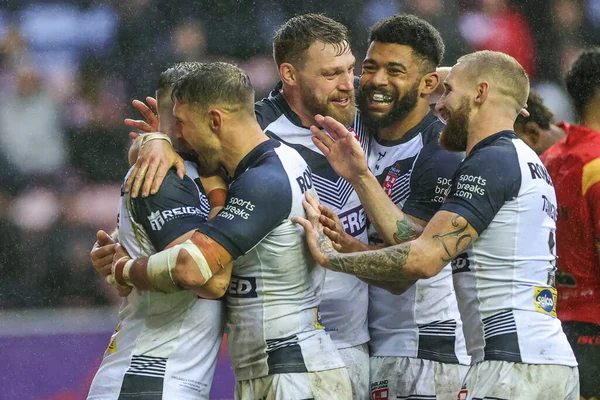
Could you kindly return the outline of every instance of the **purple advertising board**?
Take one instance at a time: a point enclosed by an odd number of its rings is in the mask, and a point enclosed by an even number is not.
[[[89,388],[117,322],[114,309],[97,310],[55,311],[28,310],[17,313],[0,313],[0,360],[0,400],[78,400],[86,398]],[[234,377],[225,344],[222,344],[211,392],[210,399],[219,400],[233,399]]]

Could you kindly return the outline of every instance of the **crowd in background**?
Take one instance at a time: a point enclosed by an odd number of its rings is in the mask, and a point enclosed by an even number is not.
[[[343,1],[241,0],[180,1],[176,4],[154,0],[104,1],[18,1],[0,7],[0,275],[0,308],[101,305],[117,301],[90,264],[89,254],[97,229],[112,230],[116,224],[116,211],[121,181],[128,168],[126,154],[130,141],[122,119],[137,116],[130,102],[152,94],[159,73],[175,61],[234,61],[248,72],[260,98],[266,95],[279,79],[271,53],[271,39],[276,28],[292,15],[319,11],[343,23],[351,29],[354,53],[359,63],[365,53],[368,28],[379,19],[400,12],[414,13],[437,27],[446,43],[445,65],[452,66],[459,56],[478,49],[500,50],[514,56],[530,74],[532,83],[558,120],[576,121],[561,78],[583,48],[600,44],[600,0],[347,0]]]

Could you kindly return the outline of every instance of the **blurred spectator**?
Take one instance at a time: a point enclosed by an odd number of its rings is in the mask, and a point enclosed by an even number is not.
[[[514,57],[523,67],[530,76],[535,76],[535,47],[528,22],[520,12],[509,4],[509,0],[479,0],[475,11],[464,14],[460,20],[460,30],[462,35],[475,50],[482,50],[487,49],[506,53]]]
[[[572,98],[579,117],[580,125],[562,124],[567,133],[566,138],[549,148],[541,157],[548,170],[555,188],[559,208],[558,213],[556,240],[551,236],[548,241],[551,248],[556,244],[558,259],[558,273],[556,279],[559,298],[557,311],[565,332],[578,360],[582,398],[600,398],[600,296],[600,47],[583,53],[572,66],[566,77],[567,90]]]
[[[12,91],[5,91],[0,98],[0,150],[7,164],[1,173],[9,177],[19,188],[27,185],[39,178],[43,179],[56,177],[60,170],[65,168],[67,160],[67,152],[62,123],[61,105],[56,103],[45,89],[39,73],[32,66],[21,66],[16,72],[14,77],[15,85]]]
[[[555,125],[554,116],[550,110],[546,107],[538,93],[531,89],[527,100],[527,109],[530,114],[529,118],[519,114],[514,125],[514,129],[518,137],[526,143],[539,155],[545,152],[551,146],[557,142],[565,136],[565,132],[559,127]]]
[[[406,0],[405,8],[405,12],[417,15],[432,24],[440,33],[445,44],[444,58],[442,64],[448,66],[453,66],[459,57],[470,52],[469,47],[461,35],[459,34],[458,19],[459,14],[457,5],[454,0]]]

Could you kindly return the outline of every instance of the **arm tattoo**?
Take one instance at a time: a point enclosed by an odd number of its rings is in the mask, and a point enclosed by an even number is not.
[[[419,232],[415,229],[414,222],[409,218],[405,216],[404,219],[396,221],[397,231],[392,235],[396,243],[401,243],[415,239],[419,236]]]
[[[452,260],[456,255],[460,251],[470,244],[473,240],[471,234],[467,231],[468,227],[468,223],[464,218],[459,215],[455,215],[451,221],[452,227],[456,229],[441,235],[434,235],[433,238],[439,240],[445,250],[446,256],[442,257],[442,261],[448,262]]]
[[[373,251],[368,251],[357,253],[337,254],[328,255],[329,261],[329,269],[354,275],[359,277],[378,280],[401,281],[411,279],[405,275],[403,269],[406,264],[410,251],[410,241],[404,244]]]

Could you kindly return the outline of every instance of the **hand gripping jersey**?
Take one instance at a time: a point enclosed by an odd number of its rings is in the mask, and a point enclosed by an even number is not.
[[[461,321],[452,282],[451,268],[448,264],[437,276],[426,280],[420,280],[402,295],[394,295],[383,289],[371,286],[369,290],[369,320],[371,356],[413,357],[448,363],[470,363],[466,353]],[[446,151],[439,146],[438,139],[444,124],[434,115],[430,113],[416,126],[397,141],[379,141],[373,137],[369,146],[368,163],[369,167],[393,202],[407,214],[426,221],[430,220],[440,207],[450,186],[452,177],[461,160],[460,154]],[[370,240],[374,243],[382,243],[374,228],[370,233]]]
[[[126,399],[150,396],[154,399],[208,399],[223,331],[223,313],[221,301],[199,299],[191,290],[168,294],[133,289],[130,295],[124,299],[119,313],[120,323],[115,332],[91,387],[88,399]],[[205,222],[209,211],[209,205],[198,176],[195,164],[186,161],[186,175],[183,180],[177,177],[174,170],[169,171],[158,193],[145,199],[140,197],[133,199],[127,194],[121,194],[118,219],[119,241],[133,258],[147,256],[164,249],[169,243]]]
[[[227,249],[234,258],[233,273],[227,295],[227,310],[226,327],[229,351],[237,380],[241,381],[282,373],[314,372],[344,367],[333,343],[318,321],[318,309],[326,271],[314,261],[306,245],[303,227],[290,221],[293,216],[306,217],[302,204],[306,190],[316,196],[310,169],[302,157],[291,148],[271,139],[258,145],[238,165],[229,188],[225,207],[218,215],[198,229]]]
[[[258,121],[267,135],[297,150],[307,162],[312,172],[313,183],[321,203],[327,206],[340,217],[347,233],[367,243],[366,216],[357,194],[349,183],[337,175],[323,154],[313,143],[311,139],[313,135],[308,128],[302,126],[300,119],[291,109],[281,94],[278,86],[268,97],[256,103],[255,108]],[[368,342],[369,338],[367,325],[368,285],[354,276],[332,271],[326,271],[325,283],[320,311],[323,324],[338,348],[343,349]],[[368,136],[360,129],[350,129],[367,153]]]
[[[450,192],[441,209],[462,215],[480,235],[463,253],[456,256],[452,263],[454,283],[468,351],[474,364],[483,360],[492,360],[534,364],[557,364],[569,366],[577,365],[571,349],[556,314],[556,291],[554,287],[555,253],[555,222],[557,215],[557,204],[552,180],[536,154],[511,131],[501,131],[479,142],[456,171]]]
[[[600,133],[585,127],[563,123],[561,127],[567,132],[566,138],[549,148],[541,157],[554,183],[559,207],[557,226],[557,243],[558,267],[556,283],[559,291],[558,314],[561,321],[572,321],[587,322],[600,325],[600,304],[597,300],[600,293],[600,266],[595,245],[600,241]]]

